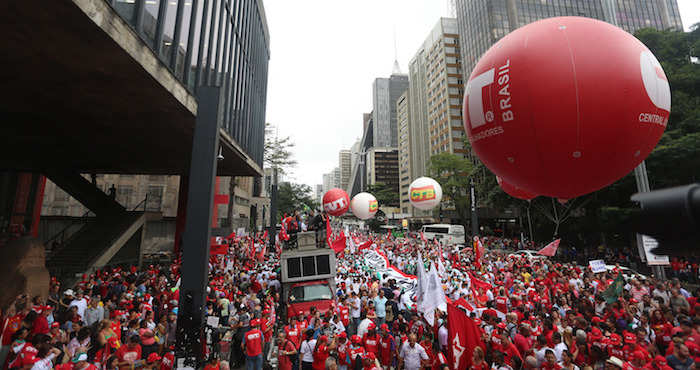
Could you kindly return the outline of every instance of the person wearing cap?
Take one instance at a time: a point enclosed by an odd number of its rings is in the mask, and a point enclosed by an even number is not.
[[[417,370],[427,365],[428,356],[425,350],[421,345],[417,343],[417,338],[415,334],[410,334],[408,341],[404,343],[399,353],[399,368],[403,367],[404,370]]]
[[[163,357],[161,361],[159,370],[172,370],[174,366],[174,346],[170,346],[167,351],[163,356]],[[223,369],[223,365],[221,370],[225,370],[227,369]],[[225,364],[228,365],[228,362]],[[230,366],[229,369],[227,370],[230,370]]]
[[[672,369],[668,364],[666,358],[660,355],[658,355],[653,358],[653,361],[650,362],[643,366],[643,369],[648,370],[672,370]]]
[[[363,360],[364,370],[380,370],[382,366],[378,363],[377,358],[373,353],[368,353],[364,358]]]
[[[161,359],[163,358],[156,353],[152,353],[147,356],[145,366],[142,368],[147,369],[159,369]],[[218,363],[217,365],[217,370],[218,370]]]
[[[358,361],[361,363],[366,353],[364,347],[361,346],[362,340],[358,335],[352,335],[350,339],[351,344],[348,351],[349,359],[349,364],[350,368],[354,368]]]
[[[264,336],[260,328],[260,319],[251,319],[250,324],[251,330],[245,333],[240,348],[245,349],[247,370],[262,370],[263,360],[264,355],[263,351],[264,345]]]
[[[362,343],[364,348],[367,353],[374,353],[375,356],[378,356],[380,351],[380,342],[381,338],[376,331],[376,326],[374,322],[370,322],[367,327],[367,332],[362,339]]]
[[[394,362],[396,351],[396,346],[394,338],[389,331],[389,326],[385,323],[380,326],[380,339],[379,360],[385,370],[390,368]]]
[[[347,370],[349,363],[348,357],[349,355],[349,350],[350,346],[347,337],[347,332],[340,332],[337,336],[337,346],[336,350],[338,354],[338,368],[341,370]]]
[[[605,365],[605,369],[608,370],[619,370],[623,369],[624,365],[623,361],[617,357],[616,356],[612,356],[606,360]]]
[[[623,370],[638,370],[642,368],[646,363],[646,358],[645,354],[639,351],[632,351],[626,359],[628,360],[623,363]]]
[[[40,315],[36,318],[32,324],[32,327],[30,331],[30,337],[31,337],[37,334],[49,334],[50,328],[48,322],[48,316],[52,315],[53,311],[53,307],[44,305],[39,307],[41,307],[41,311]]]
[[[262,317],[258,320],[260,320],[260,329],[263,333],[264,344],[264,348],[263,352],[266,356],[270,349],[270,344],[272,340],[273,331],[273,324],[270,320],[270,310],[265,308],[262,312]]]
[[[330,352],[336,348],[336,342],[337,338],[334,336],[330,342],[326,335],[321,335],[316,342],[315,348],[313,353],[313,357],[312,370],[325,370],[325,363],[330,354]]]

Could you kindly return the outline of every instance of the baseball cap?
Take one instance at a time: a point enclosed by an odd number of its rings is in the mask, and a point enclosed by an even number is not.
[[[321,335],[318,339],[319,341],[328,342],[328,337],[325,335]]]
[[[629,332],[625,332],[624,335],[624,342],[628,344],[631,344],[636,343],[636,337],[633,333]]]
[[[86,361],[88,360],[88,356],[87,353],[78,353],[73,357],[72,361],[73,363],[77,363],[82,361]]]
[[[666,358],[660,355],[658,355],[654,357],[654,362],[655,362],[657,366],[661,367],[662,366],[668,366],[668,363]]]
[[[347,338],[347,334],[346,332],[342,332],[338,334],[338,337],[341,338]]]
[[[147,362],[150,363],[152,363],[158,361],[162,359],[163,358],[156,353],[151,353],[147,358]]]
[[[612,333],[609,338],[610,344],[613,345],[617,346],[618,345],[621,343],[621,339],[619,335],[615,333]]]
[[[376,359],[376,357],[374,353],[372,352],[370,352],[366,354],[366,358],[370,359],[371,361],[375,361]]]
[[[641,359],[645,361],[646,357],[641,351],[635,351],[631,353],[630,359],[633,360]]]
[[[599,328],[595,327],[593,327],[590,332],[590,338],[595,341],[602,339],[603,335],[601,330]]]
[[[389,328],[387,324],[385,323],[383,324],[381,324],[380,329],[386,330],[389,331]]]

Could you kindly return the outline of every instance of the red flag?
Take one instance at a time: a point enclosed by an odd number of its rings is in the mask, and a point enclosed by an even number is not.
[[[479,270],[481,267],[481,261],[483,257],[485,251],[483,245],[478,236],[474,236],[473,240],[474,240],[473,246],[474,244],[475,260],[475,265]]]
[[[210,255],[224,255],[228,254],[228,245],[224,245],[219,244],[215,245],[211,245],[210,248]]]
[[[235,230],[234,232],[231,233],[227,238],[227,239],[231,239],[235,238],[236,234]]]
[[[480,346],[484,351],[486,348],[485,344],[481,339],[481,331],[473,321],[462,311],[453,304],[447,303],[448,323],[448,356],[451,369],[462,370],[470,368],[472,364],[471,358],[475,347]]]
[[[428,243],[428,241],[423,231],[420,231],[420,235],[422,240],[424,243]]]
[[[491,289],[492,289],[492,285],[484,281],[477,278],[472,274],[470,272],[470,277],[472,286],[477,289],[479,288],[483,288],[484,290],[485,291]]]
[[[263,240],[266,240],[268,236],[268,230],[265,230],[262,237]]]
[[[340,235],[328,245],[332,248],[336,253],[344,253],[344,252],[346,245],[346,236],[345,236],[343,231],[341,231]]]
[[[555,255],[558,247],[560,243],[561,239],[557,239],[547,245],[536,253],[537,254],[539,255],[550,256],[550,257]]]
[[[284,220],[281,222],[281,226],[279,234],[279,239],[285,241],[289,241],[290,239],[290,238],[286,231],[286,226]]]
[[[370,248],[373,243],[372,241],[367,241],[359,245],[358,250],[361,250]]]
[[[265,258],[267,251],[267,244],[265,243],[263,243],[263,246],[261,251],[258,256],[258,260],[263,261]]]

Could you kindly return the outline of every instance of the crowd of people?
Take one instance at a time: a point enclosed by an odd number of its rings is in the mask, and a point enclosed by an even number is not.
[[[211,256],[206,315],[216,316],[230,335],[230,348],[216,347],[206,353],[205,370],[226,370],[233,368],[261,369],[274,365],[280,369],[451,369],[452,344],[448,342],[448,314],[437,308],[432,322],[417,310],[422,297],[389,277],[380,274],[361,256],[371,250],[383,251],[390,263],[408,275],[416,273],[422,260],[426,269],[439,264],[444,293],[451,302],[463,299],[471,304],[467,312],[481,332],[481,345],[473,349],[470,366],[474,369],[520,370],[524,369],[569,370],[695,369],[695,360],[700,361],[700,291],[688,292],[677,278],[662,280],[641,276],[626,276],[622,291],[611,300],[602,294],[621,273],[617,269],[597,274],[577,264],[552,260],[516,258],[496,249],[488,250],[495,244],[511,244],[494,238],[485,241],[487,252],[478,258],[472,249],[424,242],[420,237],[397,238],[354,231],[349,237],[349,249],[337,258],[336,295],[331,309],[325,312],[315,308],[286,317],[281,299],[280,264],[274,249],[266,256],[247,252],[249,243],[257,244],[261,236],[232,240],[229,255]],[[1,358],[4,368],[25,370],[172,369],[174,364],[179,293],[179,260],[169,265],[103,269],[84,276],[76,286],[66,287],[54,279],[46,296],[29,297],[22,295],[3,312]]]

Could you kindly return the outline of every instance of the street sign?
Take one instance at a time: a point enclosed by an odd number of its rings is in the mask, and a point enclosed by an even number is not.
[[[665,255],[657,255],[651,252],[654,249],[659,246],[657,240],[652,237],[646,235],[642,235],[642,240],[648,266],[652,266],[656,265],[665,266],[670,265],[669,257]]]

